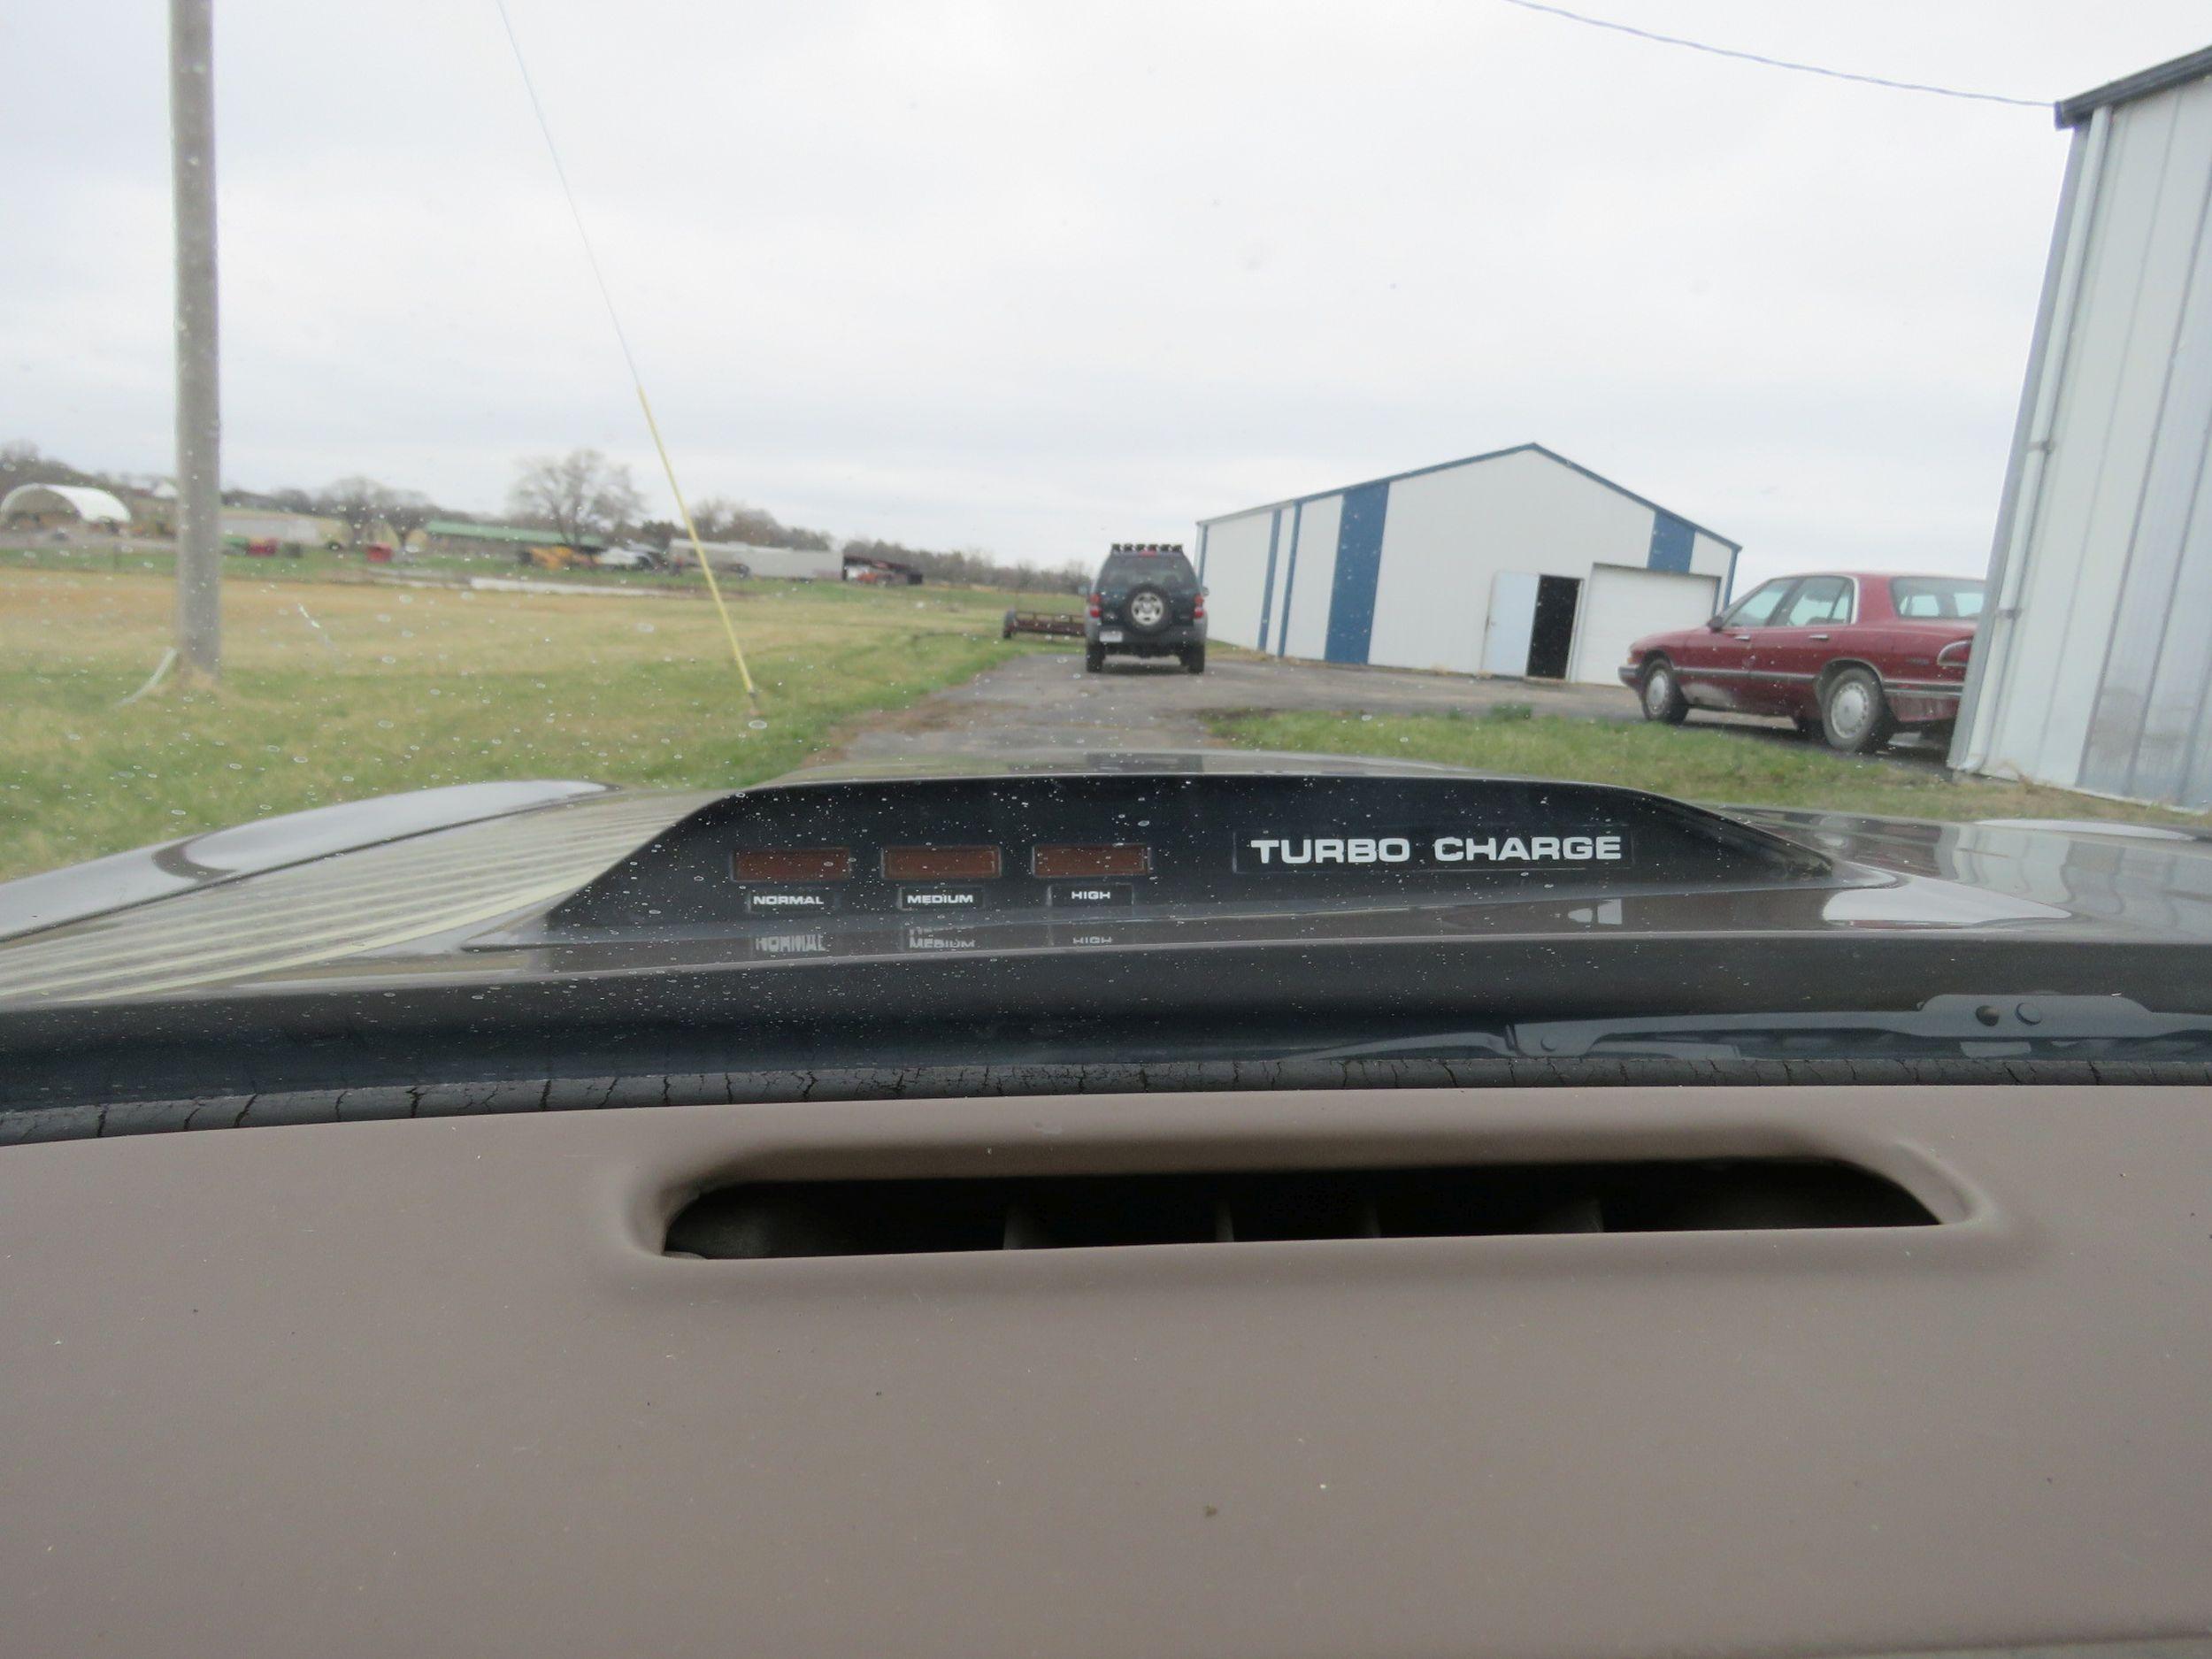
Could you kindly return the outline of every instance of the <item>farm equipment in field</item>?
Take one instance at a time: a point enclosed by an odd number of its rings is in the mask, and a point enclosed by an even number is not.
[[[1039,611],[1009,609],[1002,617],[1002,639],[1010,639],[1019,634],[1078,639],[1084,635],[1084,618],[1079,615],[1053,611]]]
[[[595,562],[588,553],[565,544],[546,544],[525,547],[518,555],[518,562],[527,567],[556,572],[590,566]]]

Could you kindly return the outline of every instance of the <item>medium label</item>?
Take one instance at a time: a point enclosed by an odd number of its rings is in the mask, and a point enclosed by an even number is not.
[[[985,908],[987,901],[986,889],[974,885],[907,886],[899,890],[898,903],[901,910],[951,915],[974,911]]]

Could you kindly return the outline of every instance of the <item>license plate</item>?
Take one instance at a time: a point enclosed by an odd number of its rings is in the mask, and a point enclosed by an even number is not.
[[[1099,641],[1103,644],[1120,643],[1124,641],[1124,632],[1118,629],[1102,629],[1098,636]]]

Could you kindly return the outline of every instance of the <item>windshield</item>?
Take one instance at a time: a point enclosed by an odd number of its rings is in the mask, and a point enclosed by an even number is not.
[[[0,131],[19,235],[0,286],[8,375],[0,465],[0,881],[156,849],[70,887],[72,915],[146,902],[480,817],[454,802],[280,823],[403,795],[498,786],[531,813],[604,789],[705,799],[826,765],[918,770],[1264,756],[1628,787],[1719,810],[2198,831],[2212,806],[2204,512],[2206,285],[2188,276],[2212,147],[2177,150],[2156,188],[2138,173],[2201,75],[2053,106],[2200,45],[2201,9],[2179,0],[2042,18],[2032,30],[1908,28],[1897,6],[1835,15],[1468,0],[1348,30],[1341,12],[897,6],[606,9],[535,0],[418,15],[181,3],[176,35],[144,9],[28,0],[12,19],[16,83]],[[242,826],[274,852],[246,871],[204,853]],[[0,913],[47,918],[50,884]]]

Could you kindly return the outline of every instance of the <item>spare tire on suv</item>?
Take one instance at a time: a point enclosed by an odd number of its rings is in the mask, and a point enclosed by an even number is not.
[[[1172,619],[1173,603],[1163,588],[1148,583],[1131,589],[1125,603],[1125,613],[1130,628],[1146,634],[1156,634]]]

